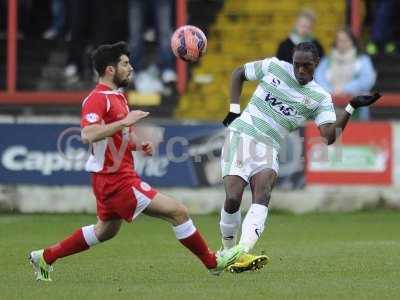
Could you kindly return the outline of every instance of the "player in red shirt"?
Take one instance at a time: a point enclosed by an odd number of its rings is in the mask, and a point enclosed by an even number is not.
[[[124,94],[117,89],[127,87],[132,78],[133,69],[129,61],[129,52],[126,43],[120,42],[112,45],[103,45],[94,51],[92,57],[95,68],[99,75],[99,81],[97,86],[82,103],[81,130],[82,142],[91,144],[91,154],[86,164],[86,170],[91,172],[93,190],[96,198],[98,222],[94,225],[84,226],[65,239],[47,248],[30,252],[29,258],[35,272],[37,280],[51,281],[49,274],[52,269],[52,265],[57,259],[87,250],[92,246],[110,239],[118,233],[123,220],[130,222],[142,212],[148,215],[161,218],[171,223],[177,239],[195,255],[199,258],[212,274],[219,274],[242,254],[243,249],[239,246],[224,254],[215,253],[211,251],[188,215],[186,207],[170,197],[159,192],[143,181],[134,170],[134,163],[132,151],[143,151],[145,155],[153,155],[153,145],[149,142],[139,143],[135,137],[132,127],[139,121],[147,116],[148,112],[138,110],[130,111]]]

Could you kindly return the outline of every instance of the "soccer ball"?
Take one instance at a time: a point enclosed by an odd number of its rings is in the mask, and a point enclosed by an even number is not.
[[[171,47],[173,52],[175,56],[187,62],[194,62],[198,61],[201,56],[205,54],[207,46],[207,39],[204,33],[198,28],[194,26],[189,25],[185,25],[178,28],[174,33],[171,38]]]

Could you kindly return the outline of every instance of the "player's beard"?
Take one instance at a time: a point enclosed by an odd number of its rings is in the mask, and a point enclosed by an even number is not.
[[[130,77],[129,75],[123,79],[118,73],[114,75],[113,80],[114,84],[119,88],[124,88],[128,87],[128,86],[130,82]]]

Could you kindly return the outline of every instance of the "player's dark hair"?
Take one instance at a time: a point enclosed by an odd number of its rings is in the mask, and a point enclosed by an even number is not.
[[[92,57],[93,65],[99,76],[103,76],[108,65],[115,66],[119,63],[121,55],[126,55],[129,57],[130,54],[128,46],[126,42],[121,41],[114,44],[107,44],[101,45],[96,49],[92,53]]]
[[[319,55],[318,50],[316,46],[313,42],[301,42],[294,47],[293,53],[294,55],[295,51],[311,52],[315,61],[318,62],[319,58]]]

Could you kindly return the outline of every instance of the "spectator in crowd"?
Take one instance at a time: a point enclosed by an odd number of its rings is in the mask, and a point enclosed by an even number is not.
[[[176,81],[176,76],[173,56],[170,47],[170,40],[172,33],[172,14],[173,0],[149,0],[145,1],[139,0],[129,0],[128,5],[129,39],[131,53],[131,60],[136,73],[135,80],[136,91],[146,93],[157,92],[161,92],[163,88],[163,83],[168,84]],[[146,70],[145,66],[149,64],[145,61],[146,57],[143,50],[144,46],[143,34],[145,31],[146,20],[149,15],[154,17],[154,25],[158,42],[157,63],[157,69],[151,68]]]
[[[83,76],[85,72],[85,66],[89,64],[90,59],[89,58],[90,47],[96,47],[99,45],[106,43],[112,43],[115,41],[111,38],[112,22],[112,11],[114,3],[108,0],[70,0],[69,2],[71,14],[71,39],[67,51],[67,65],[64,71],[66,78],[73,83]]]
[[[370,5],[370,11],[372,18],[371,38],[367,45],[366,50],[369,55],[376,55],[383,51],[387,54],[391,54],[395,53],[396,49],[396,45],[394,35],[394,27],[395,15],[399,8],[397,3],[393,0],[380,0],[376,1]]]
[[[278,59],[286,61],[292,63],[293,50],[296,45],[302,42],[313,42],[316,46],[318,50],[320,57],[323,57],[324,53],[323,47],[317,39],[313,37],[312,33],[315,20],[315,14],[310,10],[303,9],[305,10],[301,10],[296,20],[294,28],[287,39],[286,39],[280,43],[276,56]]]
[[[52,20],[50,28],[46,30],[43,34],[43,38],[45,39],[52,40],[57,38],[64,34],[66,30],[66,1],[68,0],[51,0],[51,6]]]
[[[360,52],[357,40],[353,33],[346,29],[337,31],[333,49],[330,54],[322,59],[316,70],[315,79],[323,88],[334,96],[340,96],[349,95],[353,96],[369,92],[375,83],[376,75],[372,62],[369,56]],[[359,120],[369,120],[369,111],[368,107],[360,107]]]

